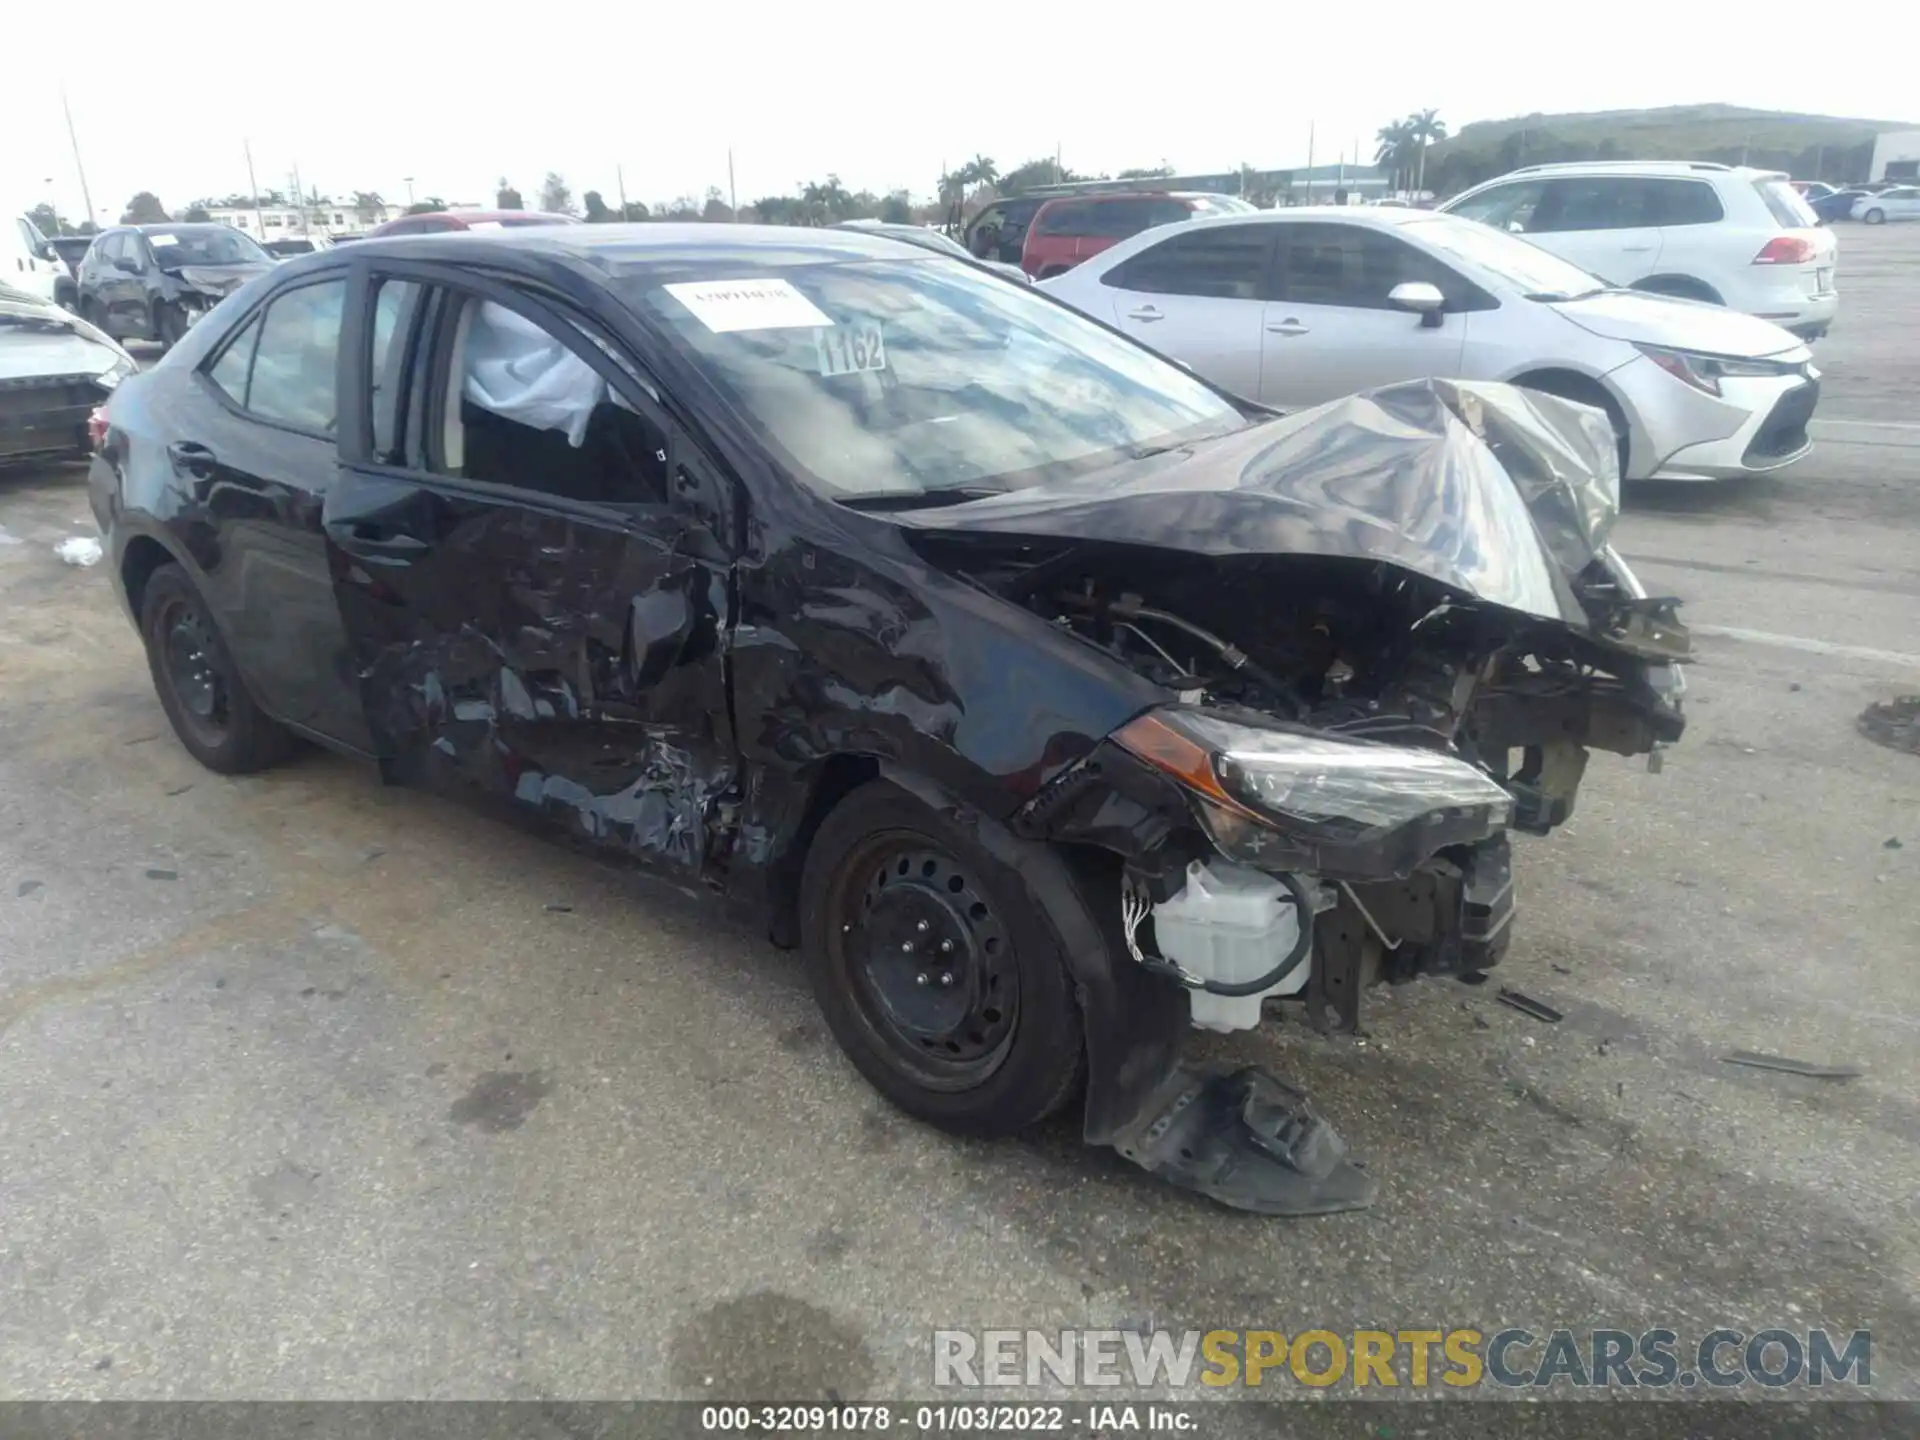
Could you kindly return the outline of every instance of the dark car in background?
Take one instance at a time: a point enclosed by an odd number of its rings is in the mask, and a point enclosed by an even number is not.
[[[1256,207],[1237,197],[1198,192],[1128,192],[1061,196],[1049,200],[1039,208],[1027,229],[1019,262],[1025,273],[1039,280],[1051,277],[1133,235],[1162,224],[1176,223],[1194,216],[1253,211]]]
[[[983,259],[972,255],[959,243],[943,232],[912,224],[887,222],[876,220],[854,220],[842,222],[833,228],[849,229],[885,236],[932,252],[979,265],[1005,278],[1031,284],[1031,278],[1017,266],[991,259]]]
[[[1590,745],[1639,754],[1680,733],[1673,659],[1686,645],[1671,599],[1650,599],[1605,540],[1615,509],[1614,437],[1599,410],[1503,387],[1424,382],[1276,418],[1027,287],[853,230],[651,223],[372,241],[290,261],[230,301],[109,402],[89,495],[163,708],[186,750],[226,774],[272,765],[299,735],[380,763],[383,777],[463,797],[758,913],[776,944],[801,947],[827,1025],[860,1072],[906,1112],[961,1133],[1007,1134],[1080,1099],[1084,1134],[1158,1175],[1244,1209],[1311,1214],[1368,1204],[1375,1184],[1301,1095],[1254,1068],[1181,1058],[1184,1029],[1257,1026],[1263,993],[1293,994],[1320,1025],[1352,1030],[1368,983],[1491,968],[1514,930],[1508,827],[1544,834],[1569,816]],[[1221,970],[1225,925],[1242,966]]]
[[[400,235],[455,232],[465,230],[489,230],[560,225],[575,225],[583,223],[577,216],[520,210],[484,210],[476,209],[425,213],[402,216],[372,229],[365,238],[381,238]]]
[[[47,241],[48,245],[65,265],[72,276],[77,281],[81,265],[94,239],[92,235],[52,237]]]
[[[80,314],[114,339],[145,339],[174,345],[203,315],[247,281],[273,267],[276,259],[245,233],[225,225],[204,223],[121,226],[103,232],[94,239],[84,258],[78,280]]]
[[[993,201],[970,221],[961,235],[961,243],[976,258],[1016,266],[1020,265],[1027,231],[1033,217],[1046,201],[1047,197],[1017,196]]]
[[[1850,187],[1835,190],[1831,189],[1824,194],[1816,196],[1810,195],[1803,197],[1821,222],[1828,224],[1852,219],[1852,208],[1855,201],[1872,192],[1860,187]]]

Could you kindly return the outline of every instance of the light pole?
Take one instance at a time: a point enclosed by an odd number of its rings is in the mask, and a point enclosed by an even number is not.
[[[414,177],[408,176],[402,178],[407,187],[409,209],[415,203],[414,194]]]

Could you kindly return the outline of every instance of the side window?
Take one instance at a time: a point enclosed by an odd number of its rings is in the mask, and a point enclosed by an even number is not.
[[[206,372],[207,376],[234,404],[245,407],[256,345],[261,326],[260,316],[255,315],[220,352]]]
[[[594,347],[612,355],[606,341],[571,328],[557,335],[513,308],[466,296],[450,319],[440,431],[430,467],[439,473],[601,504],[665,504],[671,455],[665,427],[617,395],[584,355]]]
[[[1642,227],[1659,223],[1655,210],[1657,181],[1632,177],[1582,176],[1552,180],[1531,230],[1546,232],[1594,231]]]
[[[104,266],[110,267],[118,256],[121,237],[117,232],[100,237],[88,253]]]
[[[1095,203],[1091,208],[1091,224],[1084,233],[1105,238],[1126,238],[1139,233],[1156,222],[1153,218],[1154,202],[1143,200],[1114,200]]]
[[[271,301],[262,319],[244,408],[257,416],[304,430],[326,434],[334,432],[337,413],[336,373],[346,285],[343,279],[326,281],[287,291]]]
[[[427,287],[414,281],[383,279],[377,282],[367,372],[369,376],[374,457],[385,463],[403,464],[407,458],[404,447],[418,439],[407,435],[401,408],[410,353],[417,353],[420,342],[420,325],[428,292]]]
[[[1045,235],[1083,235],[1089,233],[1091,207],[1085,204],[1071,204],[1054,207],[1041,216],[1037,228],[1039,233]]]
[[[1665,226],[1677,226],[1716,223],[1724,219],[1724,209],[1711,184],[1703,181],[1679,179],[1656,179],[1642,182],[1647,186],[1653,201],[1651,222]]]
[[[1543,194],[1544,186],[1541,181],[1520,181],[1490,188],[1453,207],[1451,213],[1492,225],[1501,229],[1524,231],[1533,227],[1530,222]]]
[[[1197,229],[1176,235],[1137,254],[1102,277],[1104,284],[1135,292],[1260,301],[1266,296],[1268,266],[1276,225],[1235,225]]]
[[[1371,309],[1392,309],[1389,293],[1402,282],[1424,282],[1436,285],[1452,303],[1471,287],[1444,265],[1392,235],[1356,225],[1314,223],[1284,226],[1280,262],[1280,297],[1288,302]]]

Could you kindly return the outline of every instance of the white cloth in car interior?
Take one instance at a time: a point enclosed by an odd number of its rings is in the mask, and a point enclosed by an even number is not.
[[[464,397],[484,409],[533,428],[564,431],[574,448],[583,446],[593,408],[609,399],[609,387],[593,368],[533,322],[491,301],[467,307],[471,322],[464,340]]]

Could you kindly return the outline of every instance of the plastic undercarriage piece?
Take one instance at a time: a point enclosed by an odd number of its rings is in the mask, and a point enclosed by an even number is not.
[[[1346,1143],[1301,1092],[1257,1068],[1229,1069],[1182,1063],[1111,1141],[1119,1152],[1153,1174],[1233,1208],[1277,1216],[1317,1215],[1369,1207],[1376,1195],[1377,1181],[1347,1157]]]

